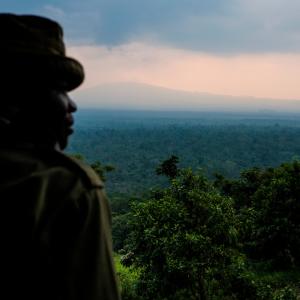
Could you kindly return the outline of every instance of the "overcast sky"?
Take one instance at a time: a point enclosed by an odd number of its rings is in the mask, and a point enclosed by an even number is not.
[[[0,0],[0,10],[5,12],[41,14],[59,21],[63,25],[70,53],[80,59],[86,67],[87,79],[82,88],[110,82],[129,81],[136,81],[179,89],[225,94],[300,99],[300,0],[294,0],[85,0],[25,0]]]

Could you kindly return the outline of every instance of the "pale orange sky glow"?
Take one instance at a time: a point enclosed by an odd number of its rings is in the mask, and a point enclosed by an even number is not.
[[[110,48],[99,46],[83,46],[70,48],[68,53],[81,61],[86,69],[86,80],[82,89],[108,83],[121,82],[136,82],[143,83],[181,90],[203,92],[238,96],[242,95],[280,99],[300,99],[300,54],[284,54],[274,53],[230,55],[214,55],[191,51],[151,45],[144,43],[131,43],[124,45]]]

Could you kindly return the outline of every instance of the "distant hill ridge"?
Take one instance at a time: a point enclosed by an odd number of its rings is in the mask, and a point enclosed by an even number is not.
[[[257,98],[244,96],[217,95],[213,94],[196,92],[190,92],[179,90],[175,90],[162,87],[138,83],[113,83],[98,86],[91,88],[80,90],[73,94],[81,107],[91,108],[112,109],[157,110],[169,110],[224,111],[250,111],[254,112],[263,111],[288,112],[300,112],[300,100],[294,100]]]

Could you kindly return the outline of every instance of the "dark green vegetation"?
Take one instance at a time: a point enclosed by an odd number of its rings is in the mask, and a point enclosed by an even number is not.
[[[202,168],[205,174],[211,179],[216,171],[230,178],[239,176],[240,171],[254,166],[261,167],[277,166],[284,161],[289,161],[300,155],[300,116],[264,114],[239,114],[195,113],[121,112],[84,111],[77,118],[77,129],[69,148],[70,152],[83,154],[91,162],[98,160],[109,165],[113,165],[117,170],[108,174],[107,187],[109,192],[130,194],[141,193],[150,188],[165,183],[164,179],[155,177],[155,169],[160,162],[173,154],[180,157],[180,167]]]
[[[196,114],[184,115],[156,117],[147,115],[139,116],[124,113],[112,118],[102,112],[102,119],[89,130],[91,119],[82,120],[70,151],[84,153],[100,176],[105,175],[109,184],[113,211],[113,237],[122,287],[123,299],[210,299],[214,300],[229,299],[287,300],[300,298],[300,163],[298,159],[300,152],[300,119],[289,116],[258,115],[246,116],[214,115],[214,118]],[[111,170],[110,163],[116,167],[116,171],[104,173]],[[101,160],[105,165],[98,164],[95,160]]]
[[[130,290],[131,294],[138,295],[143,299],[274,299],[296,299],[300,294],[300,235],[300,162],[285,163],[276,168],[260,169],[256,168],[244,171],[239,179],[229,180],[219,175],[214,181],[209,181],[201,172],[188,169],[176,169],[176,158],[172,157],[160,165],[157,172],[170,178],[168,187],[152,191],[148,198],[132,203],[130,212],[117,217],[118,222],[114,224],[114,237],[119,243],[115,249],[125,253],[121,260],[124,266],[130,266],[131,270],[138,270],[139,274]],[[128,295],[124,292],[125,300]]]

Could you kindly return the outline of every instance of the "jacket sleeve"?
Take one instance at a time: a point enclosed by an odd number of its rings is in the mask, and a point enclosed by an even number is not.
[[[51,230],[48,253],[52,278],[50,281],[55,282],[56,290],[61,294],[57,297],[53,295],[54,299],[75,300],[116,300],[120,299],[117,279],[114,267],[111,236],[111,216],[108,201],[103,188],[93,188],[84,191],[75,199],[71,199],[56,219]]]

